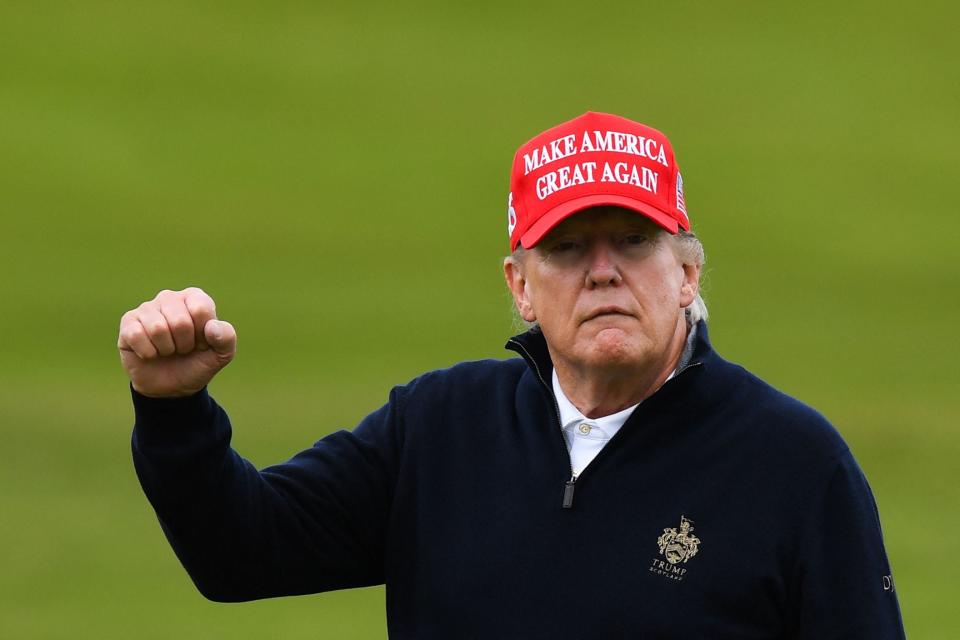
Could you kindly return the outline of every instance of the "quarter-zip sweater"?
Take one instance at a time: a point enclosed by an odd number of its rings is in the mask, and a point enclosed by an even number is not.
[[[217,601],[238,601],[386,583],[388,629],[392,638],[489,638],[493,639],[678,638],[903,638],[903,629],[873,497],[860,469],[837,431],[818,413],[720,357],[710,346],[705,324],[699,324],[691,362],[642,403],[571,487],[570,465],[550,384],[552,367],[542,334],[530,331],[507,342],[523,359],[469,362],[429,373],[391,391],[389,401],[351,430],[332,433],[285,463],[259,471],[230,448],[231,428],[227,415],[204,390],[187,398],[153,399],[134,393],[133,454],[138,477],[176,554],[203,595]]]

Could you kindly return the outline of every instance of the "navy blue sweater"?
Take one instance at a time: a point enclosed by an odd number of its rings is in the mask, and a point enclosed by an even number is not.
[[[137,474],[171,544],[200,591],[214,601],[237,601],[386,583],[389,634],[393,638],[817,638],[903,638],[902,624],[871,491],[843,440],[821,415],[714,353],[701,322],[690,364],[638,407],[618,433],[571,486],[569,461],[550,384],[551,365],[542,334],[526,333],[507,342],[523,359],[471,362],[426,374],[391,391],[389,402],[352,430],[333,433],[287,462],[258,471],[230,448],[231,428],[226,414],[205,391],[183,399],[152,399],[133,392],[136,419],[132,448]]]

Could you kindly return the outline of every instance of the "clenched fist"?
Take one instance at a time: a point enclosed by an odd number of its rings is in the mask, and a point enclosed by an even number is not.
[[[192,287],[179,291],[163,290],[154,298],[125,313],[121,319],[118,343],[122,364],[135,390],[144,395],[154,397],[188,396],[199,391],[235,356],[237,338],[236,331],[230,323],[217,320],[214,300],[199,288]]]

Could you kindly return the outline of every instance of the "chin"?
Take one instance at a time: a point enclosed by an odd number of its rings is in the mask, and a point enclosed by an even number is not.
[[[636,343],[635,337],[619,330],[605,329],[597,334],[592,342],[589,360],[592,365],[600,367],[619,366],[634,366],[646,360],[646,351]]]

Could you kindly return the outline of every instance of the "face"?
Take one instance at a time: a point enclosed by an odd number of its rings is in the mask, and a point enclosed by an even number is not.
[[[662,361],[676,341],[684,322],[683,311],[696,297],[700,269],[694,265],[684,265],[675,254],[670,234],[642,215],[616,207],[599,207],[582,211],[568,218],[552,230],[518,262],[511,258],[504,260],[505,275],[520,314],[526,321],[539,323],[557,367],[613,369],[655,366]]]

